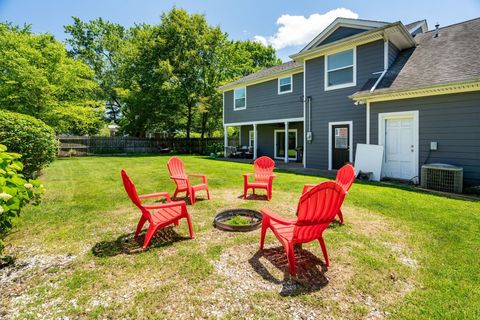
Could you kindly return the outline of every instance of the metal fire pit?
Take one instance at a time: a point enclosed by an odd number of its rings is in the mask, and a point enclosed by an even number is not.
[[[220,230],[226,231],[237,232],[246,232],[254,230],[259,228],[262,222],[262,215],[257,211],[246,209],[231,209],[220,212],[216,215],[213,223],[216,228]],[[251,223],[244,225],[231,225],[226,222],[234,216],[241,216],[250,219]]]

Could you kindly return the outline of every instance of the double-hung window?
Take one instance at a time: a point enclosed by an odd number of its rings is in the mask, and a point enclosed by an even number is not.
[[[289,93],[293,91],[292,75],[287,77],[279,78],[278,81],[278,94],[280,94]]]
[[[253,147],[254,145],[254,132],[255,131],[251,130],[249,132],[249,147]]]
[[[325,90],[329,90],[343,88],[357,85],[356,84],[356,52],[355,48],[348,50],[329,55],[326,56],[325,61]]]
[[[246,108],[246,87],[242,87],[244,88],[239,88],[234,90],[234,110],[241,110]]]

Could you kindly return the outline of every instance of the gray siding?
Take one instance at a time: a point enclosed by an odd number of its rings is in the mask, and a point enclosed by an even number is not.
[[[382,71],[384,58],[383,39],[357,47],[357,85],[355,86],[336,90],[324,91],[324,57],[308,60],[306,64],[306,81],[307,85],[306,96],[312,96],[312,122],[313,142],[306,145],[307,155],[307,167],[311,167],[324,169],[328,169],[328,122],[347,121],[353,121],[353,136],[354,156],[356,143],[365,143],[366,137],[366,114],[365,107],[361,106],[355,106],[353,102],[348,96],[359,90],[367,80],[372,77],[372,73]],[[308,118],[304,122],[308,127]]]
[[[340,27],[337,29],[326,38],[318,45],[316,46],[324,45],[347,37],[360,33],[364,32],[367,30],[357,28],[345,27]]]
[[[378,144],[378,113],[419,110],[419,165],[424,164],[428,156],[431,141],[438,141],[438,150],[431,153],[427,163],[446,163],[460,166],[464,168],[464,179],[468,184],[480,185],[480,92],[474,92],[409,99],[385,102],[371,103],[371,144]]]
[[[303,73],[293,74],[293,93],[278,94],[278,80],[276,79],[253,85],[247,86],[246,91],[247,105],[246,109],[235,111],[233,108],[233,90],[224,92],[224,117],[225,123],[232,123],[256,121],[293,118],[299,118],[303,117],[303,103],[300,101],[303,94]]]
[[[390,42],[389,41],[388,52],[388,62],[389,68],[395,60],[397,56],[400,51],[395,45]]]
[[[274,159],[274,130],[284,129],[284,124],[263,124],[257,125],[257,134],[258,138],[257,147],[257,156],[268,156]],[[297,146],[303,146],[303,122],[293,122],[289,124],[289,129],[297,129]],[[253,130],[253,126],[241,126],[241,146],[248,146],[249,142],[248,138],[248,134],[249,130]]]

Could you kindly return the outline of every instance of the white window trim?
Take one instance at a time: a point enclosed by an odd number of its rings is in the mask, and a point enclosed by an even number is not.
[[[276,129],[278,130],[274,130],[274,159],[284,160],[286,158],[284,157],[278,157],[277,154],[277,132],[285,132],[285,129]],[[295,134],[295,148],[299,147],[298,146],[298,134],[297,129],[289,129],[288,132],[294,132]],[[297,156],[293,158],[287,158],[290,160],[296,160],[297,158]],[[285,151],[288,153],[288,150]]]
[[[328,170],[332,170],[332,161],[333,163],[332,156],[333,147],[332,142],[332,130],[333,126],[338,125],[349,125],[349,162],[353,164],[353,121],[340,121],[338,122],[329,122],[328,125]]]
[[[233,109],[234,111],[245,110],[247,107],[247,87],[240,87],[242,88],[237,88],[233,90]],[[236,108],[235,105],[235,91],[241,89],[245,89],[245,106],[241,108]]]
[[[419,110],[413,110],[411,111],[396,112],[380,113],[378,115],[378,145],[385,146],[385,120],[394,119],[409,118],[413,117],[414,125],[414,167],[414,174],[417,178],[418,182],[419,174]],[[386,159],[385,154],[386,150],[384,149],[383,165],[385,165],[385,161]],[[383,169],[381,176],[384,176]]]
[[[248,136],[249,143],[249,147],[253,147],[254,143],[255,136],[254,135],[254,130],[249,130],[249,138]],[[253,135],[253,139],[252,138],[251,136]],[[252,145],[252,140],[253,140],[253,144]]]
[[[353,48],[345,50],[334,52],[324,56],[324,91],[327,91],[356,86],[357,70],[357,68],[356,47],[353,47]],[[347,51],[350,51],[348,50],[353,50],[353,65],[343,67],[330,70],[328,70],[328,56]],[[349,83],[347,83],[336,85],[328,86],[328,72],[340,70],[344,69],[352,67],[353,67],[353,81]]]
[[[279,77],[277,80],[278,94],[284,94],[293,92],[293,75],[288,75],[290,76]],[[280,79],[290,78],[290,89],[289,91],[285,91],[281,92],[280,89]]]

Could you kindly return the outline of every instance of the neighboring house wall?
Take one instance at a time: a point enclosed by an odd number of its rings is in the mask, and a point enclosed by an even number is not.
[[[367,31],[364,29],[348,27],[340,27],[333,32],[319,44],[316,46],[324,45],[353,35]]]
[[[234,111],[233,106],[233,90],[224,92],[224,120],[226,124],[231,123],[252,122],[256,121],[280,119],[295,118],[299,118],[303,117],[303,103],[301,100],[303,93],[303,73],[293,74],[293,92],[290,93],[278,94],[278,79],[275,79],[246,87],[246,109]]]
[[[351,87],[340,89],[324,91],[324,56],[306,61],[306,81],[307,85],[306,96],[312,96],[312,125],[313,139],[312,143],[307,143],[306,150],[306,166],[323,169],[328,169],[328,159],[329,155],[328,144],[328,122],[353,121],[353,155],[355,155],[355,147],[357,143],[366,143],[366,112],[364,107],[360,106],[355,106],[353,102],[348,96],[359,90],[365,83],[369,79],[373,77],[372,73],[383,71],[384,65],[384,43],[382,39],[374,42],[357,47],[356,58],[357,56],[357,85]],[[305,122],[308,129],[308,114],[307,112]]]
[[[438,151],[432,151],[427,163],[445,163],[464,167],[464,179],[468,184],[480,185],[480,91],[470,93],[463,93],[392,101],[371,103],[370,107],[371,113],[370,140],[372,144],[378,144],[378,114],[382,113],[419,110],[419,167],[424,164],[429,154],[430,142],[434,141],[438,142]]]
[[[274,131],[284,129],[284,125],[279,123],[280,124],[263,124],[257,125],[257,134],[258,138],[257,147],[257,156],[268,156],[272,158],[274,157]],[[303,146],[303,122],[293,122],[289,124],[289,129],[297,129],[297,146]],[[241,126],[241,146],[249,146],[249,131],[253,130],[253,126],[247,126]]]

